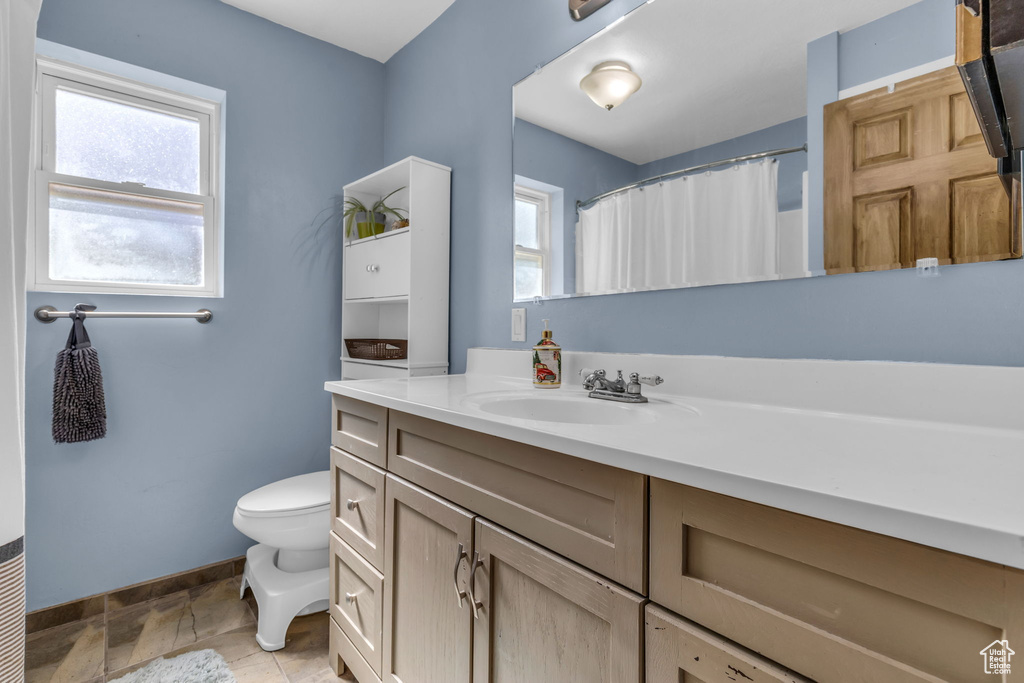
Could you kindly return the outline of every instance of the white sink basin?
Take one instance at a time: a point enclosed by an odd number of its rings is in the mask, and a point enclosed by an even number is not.
[[[535,390],[531,392],[488,392],[466,396],[462,402],[464,406],[502,417],[545,422],[574,424],[617,425],[650,424],[668,415],[663,408],[668,407],[674,417],[678,415],[697,416],[696,412],[686,407],[660,402],[640,404],[629,404],[589,398],[583,393],[566,395],[559,390]]]

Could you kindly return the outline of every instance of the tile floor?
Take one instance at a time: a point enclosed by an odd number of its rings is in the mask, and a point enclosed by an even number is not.
[[[354,681],[349,675],[338,679],[328,666],[329,615],[322,613],[298,618],[291,624],[284,649],[274,653],[265,653],[255,642],[257,605],[247,590],[245,601],[238,598],[240,579],[236,576],[125,607],[78,621],[35,632],[28,636],[26,663],[26,683],[106,683],[143,666],[158,657],[170,657],[194,650],[215,649],[225,658],[239,683],[314,683]]]

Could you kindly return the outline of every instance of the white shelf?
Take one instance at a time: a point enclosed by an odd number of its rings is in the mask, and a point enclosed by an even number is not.
[[[437,169],[450,174],[452,170],[446,166],[412,156],[346,185],[343,189],[345,193],[365,193],[382,195],[403,186],[408,186],[410,182],[410,169],[413,163]]]
[[[380,235],[357,239],[346,242],[346,247],[374,241],[385,239],[409,232],[411,227],[406,227],[397,230],[389,231],[380,234]],[[353,225],[353,229],[355,229],[355,225]]]
[[[394,360],[380,360],[360,359],[352,358],[348,356],[342,356],[341,361],[345,363],[353,363],[358,364],[402,369],[419,368],[447,368],[449,364],[445,361],[435,362],[427,362],[412,364],[409,363],[408,359]]]
[[[408,340],[408,359],[378,361],[349,358],[344,345],[341,351],[343,375],[353,379],[388,378],[446,374],[448,359],[450,217],[451,171],[446,167],[414,157],[410,157],[343,187],[346,197],[372,202],[393,191],[398,190],[388,203],[405,211],[412,224],[408,227],[346,242],[344,250],[342,338],[387,338]]]
[[[368,304],[381,305],[408,304],[409,300],[409,296],[403,295],[404,296],[386,297],[381,297],[361,299],[354,299],[346,300],[344,304]]]
[[[395,368],[408,369],[409,367],[408,359],[392,360],[377,360],[352,358],[347,356],[342,356],[341,361],[349,363],[353,363],[365,365],[372,365]]]

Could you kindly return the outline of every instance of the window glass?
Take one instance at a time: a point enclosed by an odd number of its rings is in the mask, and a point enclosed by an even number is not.
[[[149,197],[49,183],[49,277],[54,280],[97,281],[195,286],[203,284],[204,204]]]
[[[544,296],[544,280],[543,259],[541,255],[518,252],[515,256],[515,298],[520,299]]]
[[[539,225],[538,214],[540,209],[536,203],[515,199],[515,243],[519,246],[531,249],[540,249]]]
[[[55,172],[70,175],[112,182],[126,182],[141,183],[148,187],[192,194],[201,193],[200,125],[199,121],[57,87],[55,94]]]

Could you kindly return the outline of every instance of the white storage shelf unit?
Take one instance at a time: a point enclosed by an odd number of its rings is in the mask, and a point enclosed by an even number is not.
[[[344,343],[342,347],[342,379],[357,379],[403,377],[447,374],[448,363],[450,184],[451,170],[447,167],[414,157],[410,157],[344,187],[345,198],[356,197],[368,206],[394,190],[403,188],[388,200],[388,205],[407,212],[409,227],[371,237],[347,241],[345,245],[342,329],[343,339],[408,339],[408,359],[380,361],[350,358]]]

